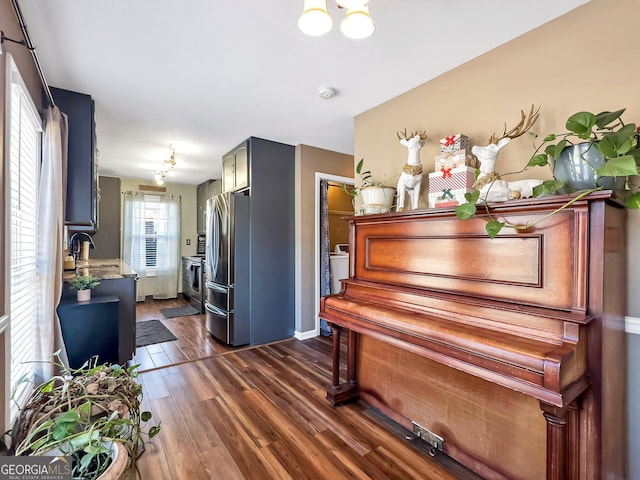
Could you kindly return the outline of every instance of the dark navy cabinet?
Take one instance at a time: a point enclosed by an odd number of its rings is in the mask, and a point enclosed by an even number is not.
[[[223,170],[222,189],[226,192],[235,192],[235,213],[233,218],[235,243],[232,248],[235,253],[235,275],[233,289],[233,321],[223,316],[223,321],[232,324],[235,331],[248,325],[250,345],[259,345],[293,337],[295,325],[294,295],[295,289],[295,150],[294,146],[255,137],[250,137],[223,157]],[[207,324],[220,325],[220,314],[207,308]],[[224,303],[214,300],[217,294],[216,290],[207,286],[207,297],[212,305]]]
[[[68,155],[66,207],[65,224],[69,226],[72,231],[94,232],[97,227],[97,173],[95,139],[94,102],[90,95],[80,93],[52,87],[51,92],[58,107],[68,118]]]
[[[70,367],[76,369],[82,366],[85,361],[97,355],[99,363],[118,363],[119,358],[119,298],[115,296],[94,296],[89,301],[81,302],[71,299],[63,300],[57,308],[58,315],[60,319],[62,333]]]
[[[118,312],[118,329],[117,327],[119,341],[118,348],[118,363],[124,364],[133,359],[136,351],[136,300],[137,278],[132,276],[118,278],[100,278],[101,284],[92,289],[92,296],[99,297],[115,296],[119,299]],[[75,303],[76,291],[69,288],[68,282],[63,283],[62,303]]]

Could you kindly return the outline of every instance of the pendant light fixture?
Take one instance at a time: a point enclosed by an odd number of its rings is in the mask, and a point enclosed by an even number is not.
[[[173,169],[177,162],[177,158],[175,153],[175,149],[170,144],[171,154],[168,159],[164,160],[162,169],[159,170],[154,173],[154,179],[158,185],[163,185],[165,176],[174,174]]]
[[[369,0],[335,0],[339,8],[346,9],[345,17],[341,24],[341,30],[343,34],[349,38],[358,40],[366,38],[373,34],[375,29],[375,25],[370,15],[368,6]],[[330,31],[333,25],[333,21],[327,9],[326,0],[304,0],[303,12],[298,21],[298,27],[303,33],[313,36],[318,36],[323,35]]]
[[[326,4],[326,0],[304,0],[304,7],[302,15],[298,18],[298,28],[304,33],[311,36],[318,36],[323,35],[330,31],[333,25],[333,21],[327,10]]]
[[[347,10],[344,20],[341,23],[340,28],[343,34],[349,38],[354,39],[363,39],[372,35],[375,29],[375,26],[373,21],[369,14],[368,6],[366,4],[359,7],[354,7]]]

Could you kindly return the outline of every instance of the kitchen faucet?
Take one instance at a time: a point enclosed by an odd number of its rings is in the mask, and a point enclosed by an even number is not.
[[[91,236],[85,232],[75,232],[71,237],[69,243],[69,248],[71,253],[76,261],[78,260],[77,257],[80,252],[79,242],[75,240],[80,236],[84,236],[88,240],[90,244],[90,248],[95,248],[95,246]]]

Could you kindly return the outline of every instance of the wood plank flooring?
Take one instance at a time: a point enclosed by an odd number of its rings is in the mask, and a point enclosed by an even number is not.
[[[170,300],[148,300],[144,302],[139,302],[136,306],[137,321],[141,322],[153,319],[158,319],[177,337],[177,341],[161,343],[137,348],[133,362],[140,365],[139,372],[151,369],[164,367],[203,358],[230,351],[231,348],[217,341],[205,329],[205,314],[167,319],[160,313],[160,309],[183,307],[189,304],[182,297]]]
[[[374,411],[361,402],[334,408],[325,400],[326,386],[331,382],[331,344],[329,339],[320,337],[303,341],[292,339],[260,347],[232,349],[217,342],[206,332],[203,315],[166,319],[158,312],[162,308],[170,308],[186,305],[185,300],[171,300],[138,303],[138,322],[158,318],[177,336],[177,341],[137,348],[135,362],[141,364],[139,380],[144,388],[143,409],[153,411],[153,422],[161,422],[161,434],[146,442],[146,450],[137,463],[142,480],[190,480],[194,479],[259,480],[420,479],[447,480],[478,477],[439,455],[434,462],[423,445],[415,449],[417,440],[408,441],[402,427],[390,428],[380,423]]]

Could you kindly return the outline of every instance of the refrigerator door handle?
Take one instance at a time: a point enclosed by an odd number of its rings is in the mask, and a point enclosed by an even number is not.
[[[220,316],[224,316],[226,317],[228,313],[232,313],[230,312],[226,312],[206,302],[205,307],[205,308],[212,313],[216,314]]]
[[[214,212],[214,199],[212,198],[207,201],[206,230],[205,253],[206,267],[206,271],[207,275],[214,276],[214,272],[213,263],[214,265],[213,248],[214,243],[213,238],[213,233],[212,229]]]
[[[212,241],[210,245],[211,263],[210,267],[211,269],[211,277],[215,279],[219,262],[220,237],[219,230],[220,214],[218,205],[214,197],[212,201],[212,210],[210,230],[212,234]]]
[[[206,288],[210,289],[214,291],[225,293],[227,293],[228,288],[223,287],[209,281],[207,281],[206,284]]]

